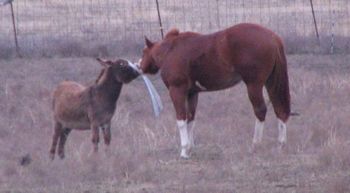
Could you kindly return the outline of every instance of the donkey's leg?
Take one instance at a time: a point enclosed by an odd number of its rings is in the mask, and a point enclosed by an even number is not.
[[[71,129],[70,128],[66,128],[62,130],[60,134],[60,138],[58,150],[58,154],[61,159],[63,159],[65,156],[64,150],[64,146],[68,136],[71,131]]]
[[[56,122],[55,123],[54,128],[54,132],[53,136],[52,143],[50,150],[50,159],[52,160],[54,159],[57,143],[61,132],[62,126],[60,123]]]
[[[92,135],[93,151],[95,153],[99,152],[98,151],[99,135],[99,126],[96,124],[91,124]]]
[[[191,93],[193,94],[189,94],[188,99],[188,106],[187,119],[188,123],[189,135],[190,146],[193,147],[194,147],[194,137],[195,117],[196,109],[198,102],[198,93]]]
[[[109,146],[110,144],[111,138],[110,123],[107,123],[103,125],[102,128],[104,138],[104,142],[106,146]]]
[[[254,112],[256,116],[255,128],[253,141],[253,145],[254,145],[261,142],[262,141],[264,125],[265,118],[267,110],[263,96],[263,87],[262,85],[254,84],[249,84],[251,85],[247,85],[249,98],[254,110]]]
[[[110,127],[111,127],[110,123],[107,123],[105,124],[101,127],[103,132],[104,141],[105,145],[105,152],[108,156],[109,152],[109,148],[111,140],[111,134]]]
[[[183,158],[189,158],[188,152],[190,147],[190,143],[187,129],[186,102],[187,94],[186,87],[184,86],[182,87],[171,87],[169,88],[170,96],[172,100],[176,112],[177,122],[177,126],[179,130],[181,143],[181,152],[180,156]]]

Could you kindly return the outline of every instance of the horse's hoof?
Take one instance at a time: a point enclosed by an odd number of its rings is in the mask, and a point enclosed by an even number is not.
[[[279,142],[278,146],[278,150],[279,152],[283,152],[286,148],[286,143],[282,142],[283,143]]]
[[[94,146],[93,150],[93,154],[94,152],[96,154],[98,151],[98,146]]]
[[[91,152],[90,150],[90,154],[89,152],[88,157],[94,157],[98,154],[98,150],[97,152],[94,148]]]
[[[255,152],[256,154],[259,148],[259,145],[256,143],[252,143],[252,144],[249,149],[249,153],[254,154]]]
[[[186,160],[190,159],[190,156],[186,155],[180,155],[180,158],[184,160]]]
[[[188,159],[191,157],[184,151],[182,151],[180,155],[180,158],[183,159]]]

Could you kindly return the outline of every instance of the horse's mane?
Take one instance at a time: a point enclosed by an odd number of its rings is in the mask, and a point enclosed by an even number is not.
[[[171,29],[167,34],[166,33],[165,39],[172,37],[177,36],[180,34],[179,30],[176,28]]]

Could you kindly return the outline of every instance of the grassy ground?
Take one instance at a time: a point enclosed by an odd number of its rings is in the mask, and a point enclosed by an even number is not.
[[[85,83],[92,83],[97,76],[100,68],[98,63],[90,58],[16,59],[0,61],[1,72],[0,97],[0,193],[7,193],[49,193],[138,192],[184,192],[293,193],[342,193],[349,192],[350,174],[350,139],[349,121],[350,107],[349,98],[350,80],[349,55],[322,56],[318,55],[288,55],[293,110],[299,112],[300,116],[291,118],[288,125],[288,144],[283,152],[277,151],[277,121],[269,104],[265,133],[261,147],[255,154],[249,153],[255,119],[243,84],[224,91],[200,94],[195,135],[197,145],[190,160],[179,160],[179,138],[175,123],[174,111],[166,89],[158,77],[151,77],[161,96],[165,106],[162,116],[157,119],[153,117],[150,101],[143,83],[138,79],[127,85],[123,89],[112,124],[112,140],[110,157],[101,151],[95,156],[90,155],[92,145],[89,131],[73,131],[68,139],[66,147],[66,159],[50,161],[48,153],[52,135],[51,92],[60,81],[67,79]],[[31,162],[21,165],[24,157]]]

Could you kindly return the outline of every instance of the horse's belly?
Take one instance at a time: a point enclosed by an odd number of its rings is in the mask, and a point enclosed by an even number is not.
[[[236,73],[233,73],[235,74],[216,76],[207,76],[203,78],[196,81],[195,83],[196,87],[200,88],[201,91],[212,91],[225,89],[233,86],[240,82],[242,79],[240,75]]]

